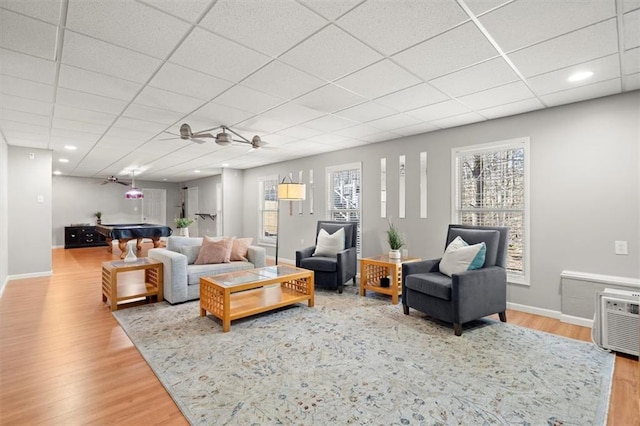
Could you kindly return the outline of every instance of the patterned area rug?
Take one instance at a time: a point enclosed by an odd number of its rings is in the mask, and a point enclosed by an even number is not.
[[[434,322],[415,310],[405,317],[401,305],[392,305],[386,296],[359,297],[354,287],[348,287],[342,295],[317,289],[315,308],[299,305],[232,322],[230,333],[221,333],[221,322],[211,316],[199,317],[199,302],[171,306],[165,302],[115,311],[114,315],[190,422],[204,425],[247,424],[271,425],[279,424],[480,425],[601,425],[605,425],[615,356],[596,349],[594,345],[487,319],[465,325],[462,337],[455,337],[451,326]]]

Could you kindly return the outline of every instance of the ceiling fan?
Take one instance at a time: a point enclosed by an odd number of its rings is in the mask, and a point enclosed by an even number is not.
[[[129,186],[130,184],[119,180],[117,177],[113,176],[109,176],[100,184],[103,185],[110,183],[115,183],[120,184],[125,186]]]
[[[183,140],[189,140],[200,144],[206,142],[206,139],[213,139],[218,145],[227,146],[235,142],[251,145],[251,151],[265,146],[267,143],[263,141],[257,134],[250,140],[224,125],[196,132],[192,132],[191,128],[186,122],[180,126],[180,135],[173,134]],[[222,131],[214,135],[210,132],[217,129],[221,129]],[[240,139],[234,139],[232,135],[234,135]],[[174,133],[166,132],[172,134]]]

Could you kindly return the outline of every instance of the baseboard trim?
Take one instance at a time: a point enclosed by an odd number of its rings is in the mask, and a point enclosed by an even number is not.
[[[566,323],[592,328],[593,326],[593,320],[564,314],[561,314],[561,316],[560,321]]]
[[[2,284],[0,284],[0,298],[2,297],[4,290],[5,289],[7,284],[8,284],[9,278],[8,276],[7,276]]]
[[[7,281],[16,280],[26,279],[31,278],[46,277],[51,276],[53,275],[53,271],[49,270],[51,271],[47,271],[31,273],[22,274],[10,275],[7,277]]]
[[[555,319],[561,319],[561,312],[537,307],[507,302],[507,308],[522,312],[543,316]]]

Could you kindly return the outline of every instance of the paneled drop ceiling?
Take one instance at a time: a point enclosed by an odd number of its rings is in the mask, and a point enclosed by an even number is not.
[[[218,173],[222,167],[247,168],[502,117],[608,95],[640,89],[640,0],[84,0],[0,0],[0,132],[9,145],[53,150],[53,169],[64,175],[103,178],[110,175],[128,175],[132,169],[144,180],[179,182]],[[171,138],[186,121],[195,132],[224,124],[249,139],[256,134],[269,144],[250,153],[248,144],[218,145],[213,141],[202,144]],[[571,83],[567,78],[580,70],[594,73],[587,79]]]

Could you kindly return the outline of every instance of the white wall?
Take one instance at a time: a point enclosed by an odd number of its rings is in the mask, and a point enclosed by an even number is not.
[[[526,136],[530,137],[531,178],[531,286],[508,285],[508,302],[557,311],[561,311],[560,272],[567,270],[640,278],[640,228],[638,167],[640,132],[640,91],[628,93],[395,140],[248,170],[244,174],[245,235],[257,237],[257,202],[257,181],[260,177],[303,170],[307,180],[309,168],[314,170],[315,215],[308,214],[309,195],[305,202],[304,215],[288,216],[288,209],[281,209],[280,258],[295,259],[295,249],[313,243],[316,220],[325,219],[326,201],[324,168],[328,166],[362,161],[362,228],[363,256],[371,256],[389,250],[384,244],[385,219],[380,218],[379,162],[381,157],[387,157],[387,211],[401,231],[407,233],[409,254],[425,258],[439,257],[444,249],[446,228],[451,219],[451,148],[504,140]],[[422,150],[428,152],[428,219],[419,219],[419,154]],[[398,157],[401,153],[407,157],[407,219],[398,219]],[[628,240],[629,256],[614,255],[614,240]]]
[[[8,145],[4,139],[0,134],[0,295],[2,295],[4,287],[6,284],[8,276],[8,201]]]
[[[40,149],[9,146],[8,151],[8,203],[10,207],[8,214],[8,275],[44,275],[51,274],[52,268],[51,254],[52,202],[51,176],[52,170],[52,151]]]
[[[203,213],[216,214],[217,209],[216,200],[216,185],[221,182],[221,175],[213,176],[186,182],[184,186],[191,188],[198,187],[198,205],[199,209],[198,213]],[[197,216],[196,221],[198,228],[198,236],[216,236],[216,222],[222,219],[216,216],[215,222],[209,218],[203,219]]]
[[[244,206],[245,194],[243,193],[244,171],[240,170],[225,168],[222,172],[222,230],[223,235],[232,236],[244,236],[244,212],[247,211],[251,216],[251,211],[245,210]]]

